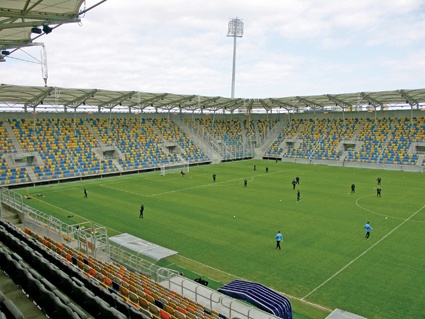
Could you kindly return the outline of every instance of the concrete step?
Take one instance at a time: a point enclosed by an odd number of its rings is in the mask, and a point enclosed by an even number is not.
[[[2,219],[15,225],[17,225],[21,224],[21,221],[19,215],[16,213],[14,213],[4,209],[2,209],[1,212],[1,217]]]

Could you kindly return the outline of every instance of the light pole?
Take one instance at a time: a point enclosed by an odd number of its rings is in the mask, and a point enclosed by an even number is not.
[[[236,53],[236,38],[238,37],[242,38],[243,34],[244,24],[242,20],[237,18],[233,19],[232,18],[228,24],[228,32],[227,37],[234,37],[233,58],[232,83],[231,96],[232,100],[234,98],[235,84],[235,75]]]

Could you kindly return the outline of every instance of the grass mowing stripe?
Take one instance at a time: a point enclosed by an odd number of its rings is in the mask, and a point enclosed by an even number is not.
[[[425,205],[411,215],[388,233],[378,241],[358,256],[351,261],[346,265],[326,280],[303,297],[301,299],[303,300],[322,287],[327,283],[330,281],[347,268],[357,260],[367,253],[369,251],[376,246],[390,235],[413,217],[418,213],[424,208],[425,208]]]
[[[45,185],[28,189],[33,199],[41,192],[43,203],[32,199],[25,202],[37,209],[72,224],[81,221],[80,217],[106,226],[110,236],[120,233],[128,233],[179,252],[179,265],[188,277],[194,279],[197,274],[210,278],[214,290],[234,278],[224,272],[263,284],[290,297],[294,304],[294,319],[323,319],[330,313],[307,305],[312,302],[330,309],[340,308],[373,319],[389,319],[397,317],[417,319],[423,312],[420,286],[425,283],[422,275],[425,267],[423,252],[425,214],[423,209],[372,251],[365,255],[318,291],[301,302],[300,299],[367,249],[423,205],[423,174],[403,172],[297,164],[256,160],[251,160],[195,167],[183,178],[178,173],[160,176],[158,172],[118,176],[102,179],[90,179],[77,182]],[[282,255],[275,251],[274,235],[278,229],[283,230],[285,240]],[[376,229],[373,241],[365,241],[363,225],[369,219]],[[301,203],[296,201],[296,193],[291,183],[295,176],[300,176]],[[376,198],[376,176],[383,177],[383,198]],[[145,203],[145,219],[139,219],[140,203]],[[397,291],[402,291],[405,302],[396,300]],[[352,182],[356,184],[356,194],[349,193]],[[88,189],[88,199],[83,198],[83,187]],[[74,219],[69,219],[65,211],[74,212]],[[243,187],[243,179],[249,180],[248,187]],[[375,252],[380,254],[380,259],[374,259]],[[215,184],[212,177],[215,172],[217,178]],[[257,171],[253,171],[253,164],[257,164]],[[223,269],[222,274],[212,269]],[[200,264],[191,263],[185,257]],[[267,165],[270,172],[264,173]],[[208,264],[211,268],[201,267]]]
[[[82,216],[71,211],[63,209],[63,208],[45,201],[38,198],[32,198],[46,205],[53,207],[70,215],[74,216],[74,215],[79,217],[81,220],[85,220],[85,221],[94,223],[93,221]],[[106,228],[117,233],[120,233],[120,231],[114,229],[108,226]],[[56,191],[57,192],[61,190]]]
[[[394,219],[405,220],[404,218],[392,216],[388,214],[384,214],[373,211],[368,209],[364,207],[359,204],[359,200],[368,197],[372,197],[375,195],[366,195],[368,196],[364,196],[357,198],[356,203],[357,206],[362,209],[373,214],[375,214],[384,217],[389,217]],[[411,220],[413,222],[425,223],[425,221]]]
[[[227,276],[230,276],[235,279],[247,280],[247,279],[228,273],[225,272],[221,270],[188,258],[181,256],[178,258],[182,258],[191,262],[191,263],[195,263],[202,266],[202,267],[210,269],[214,271],[214,272],[218,272],[223,274]],[[278,292],[281,294],[291,299],[295,299],[299,301],[315,308],[330,312],[332,312],[332,309],[327,308],[317,304],[304,300],[303,299],[283,292]],[[214,279],[214,277],[210,275],[211,278]]]

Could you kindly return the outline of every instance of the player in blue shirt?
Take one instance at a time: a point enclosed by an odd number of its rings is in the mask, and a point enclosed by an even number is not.
[[[371,227],[369,222],[367,222],[364,227],[365,231],[366,229],[366,233],[365,237],[366,239],[369,238],[370,234],[370,232],[373,228]]]
[[[280,243],[283,239],[283,237],[281,233],[280,232],[279,230],[275,237],[276,241],[276,249],[280,249],[279,250],[281,249]]]

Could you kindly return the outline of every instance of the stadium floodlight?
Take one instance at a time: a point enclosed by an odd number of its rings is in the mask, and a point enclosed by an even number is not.
[[[42,30],[37,27],[33,27],[32,29],[31,27],[31,33],[40,34],[42,33]]]
[[[47,34],[51,33],[53,29],[47,25],[43,25],[43,31],[46,35]]]
[[[242,38],[244,29],[244,24],[242,20],[237,18],[235,18],[230,20],[228,24],[228,32],[227,37],[233,37],[234,39],[233,54],[233,62],[232,79],[232,83],[231,96],[232,100],[234,98],[235,84],[235,75],[236,53],[236,38],[238,37]]]

